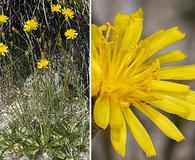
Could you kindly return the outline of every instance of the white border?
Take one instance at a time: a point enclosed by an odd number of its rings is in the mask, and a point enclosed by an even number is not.
[[[91,87],[91,83],[92,79],[91,72],[91,35],[92,31],[91,33],[92,29],[91,31],[92,17],[92,0],[89,0],[89,6],[90,4],[89,9],[89,33],[90,31],[89,36],[89,160],[92,160],[92,106],[91,102],[92,104]]]

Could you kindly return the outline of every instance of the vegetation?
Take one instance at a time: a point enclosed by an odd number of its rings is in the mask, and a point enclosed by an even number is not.
[[[18,159],[23,156],[29,159],[83,159],[88,157],[88,132],[89,128],[88,119],[88,86],[89,82],[88,69],[89,39],[89,4],[88,0],[81,0],[77,1],[73,0],[64,1],[38,0],[27,1],[17,0],[0,2],[0,6],[2,6],[2,14],[9,18],[4,22],[0,20],[0,42],[2,45],[0,48],[0,77],[0,159]],[[57,4],[62,7],[56,10],[53,8]],[[66,32],[71,29],[76,32]]]

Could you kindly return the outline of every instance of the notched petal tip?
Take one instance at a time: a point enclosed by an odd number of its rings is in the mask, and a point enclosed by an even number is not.
[[[184,38],[186,34],[183,32],[181,30],[179,26],[175,26],[177,27],[173,27],[169,29],[172,30],[175,32],[175,35],[176,33],[179,38],[180,36],[182,40]]]
[[[146,155],[148,158],[155,157],[157,155],[156,152],[152,152],[150,153],[146,153]]]
[[[180,136],[178,136],[176,140],[177,142],[181,142],[181,141],[185,140],[185,138],[183,134],[180,134]]]

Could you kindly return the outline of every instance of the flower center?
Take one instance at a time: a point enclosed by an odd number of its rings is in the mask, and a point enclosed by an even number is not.
[[[127,50],[121,49],[121,45],[119,41],[119,36],[115,33],[112,32],[112,36],[116,36],[110,40],[111,31],[115,31],[117,29],[112,27],[108,22],[107,24],[99,27],[99,45],[98,47],[99,51],[99,55],[100,62],[96,62],[101,69],[101,81],[99,89],[100,94],[105,94],[110,95],[115,94],[120,97],[127,97],[135,99],[144,100],[142,99],[147,98],[151,91],[151,86],[152,80],[158,80],[158,71],[160,67],[159,60],[157,59],[149,63],[146,61],[149,50],[138,43],[134,46],[126,46],[130,48],[132,47],[131,52],[127,52]]]

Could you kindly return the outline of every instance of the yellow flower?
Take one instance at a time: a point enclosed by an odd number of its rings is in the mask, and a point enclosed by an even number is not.
[[[1,23],[5,23],[10,19],[5,15],[0,15],[0,25]]]
[[[62,11],[62,14],[65,15],[66,20],[70,19],[68,18],[73,19],[74,17],[74,13],[72,9],[68,8],[64,8]]]
[[[37,30],[38,25],[39,25],[36,18],[34,18],[25,22],[24,26],[23,30],[24,28],[24,31],[29,32],[33,30]]]
[[[5,55],[8,51],[8,47],[2,43],[0,43],[0,55],[5,56]]]
[[[59,4],[56,4],[52,5],[51,9],[53,13],[54,12],[61,12],[61,5]]]
[[[19,143],[15,143],[14,145],[13,143],[13,147],[14,151],[18,151],[19,149],[20,144]]]
[[[47,59],[45,58],[44,53],[41,53],[41,58],[38,62],[38,67],[39,69],[43,69],[47,68],[49,63]]]
[[[75,39],[76,38],[78,34],[76,30],[74,29],[68,29],[64,34],[67,38],[68,39]]]
[[[166,30],[161,30],[145,39],[140,40],[143,24],[143,19],[142,10],[140,9],[131,15],[123,14],[119,13],[115,18],[113,26],[108,23],[102,26],[92,25],[92,96],[96,98],[93,115],[96,123],[100,128],[105,129],[110,125],[110,135],[112,144],[114,148],[121,156],[125,156],[126,152],[126,145],[127,133],[126,124],[128,126],[138,144],[145,152],[148,158],[156,155],[155,148],[146,130],[133,112],[134,108],[144,113],[165,135],[178,142],[184,140],[184,136],[174,124],[157,109],[176,115],[189,120],[195,120],[195,91],[190,90],[190,86],[169,81],[170,80],[195,80],[195,65],[177,66],[165,67],[164,64],[180,61],[187,57],[184,53],[178,50],[174,50],[160,55],[153,58],[152,56],[162,49],[184,38],[185,34],[179,31],[178,27],[174,27]]]

